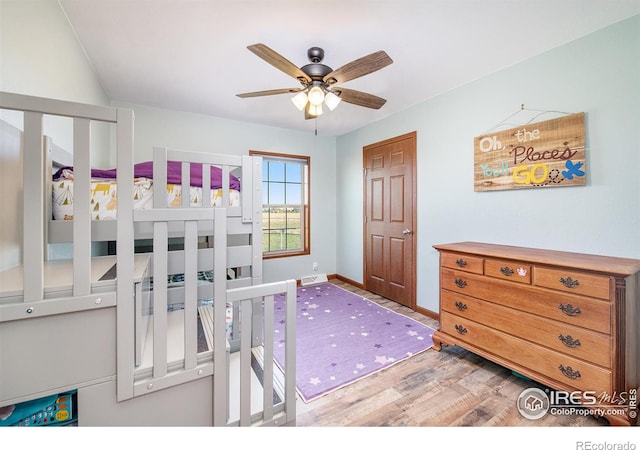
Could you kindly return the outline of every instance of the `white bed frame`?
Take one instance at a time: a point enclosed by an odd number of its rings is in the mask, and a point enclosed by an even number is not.
[[[0,407],[72,390],[77,390],[79,426],[126,425],[295,425],[295,279],[266,284],[262,283],[261,158],[154,149],[154,204],[151,210],[133,210],[133,112],[127,109],[103,107],[0,92],[0,109],[24,111],[22,154],[24,185],[22,190],[23,218],[22,265],[0,272]],[[116,221],[91,221],[89,207],[90,175],[90,125],[93,121],[113,123],[116,141],[118,197]],[[221,166],[223,175],[223,204],[228,204],[229,172],[241,170],[240,208],[190,207],[187,195],[181,208],[167,208],[165,192],[167,160],[183,162],[183,191],[188,188],[189,162],[203,163],[203,198],[208,198],[208,166]],[[43,132],[43,115],[63,116],[73,118],[74,221],[51,221],[51,161],[59,150]],[[287,315],[284,368],[274,363],[274,296],[284,294]],[[73,257],[68,260],[49,260],[48,243],[73,243]],[[116,256],[92,256],[93,241],[116,241]],[[226,305],[233,305],[234,338],[231,343],[225,334]],[[153,239],[153,252],[140,254],[134,251],[136,239]],[[184,274],[184,285],[169,287],[167,279],[170,274]],[[197,272],[213,271],[213,282],[198,283]],[[213,331],[205,347],[197,324]],[[182,249],[170,252],[168,238],[180,238]],[[199,299],[214,298],[211,309],[199,307]],[[239,268],[237,277],[227,281],[228,268]],[[169,305],[182,302],[183,308],[171,310]],[[235,236],[241,244],[228,246]],[[208,245],[202,246],[203,235]]]

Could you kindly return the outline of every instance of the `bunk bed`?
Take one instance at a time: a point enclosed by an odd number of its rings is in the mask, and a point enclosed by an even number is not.
[[[0,267],[0,408],[6,412],[17,405],[60,393],[73,392],[80,426],[131,425],[235,426],[295,424],[295,279],[264,284],[262,279],[261,158],[155,148],[152,161],[144,163],[154,173],[146,182],[154,194],[141,210],[134,203],[138,176],[133,154],[133,112],[127,109],[97,106],[0,92],[0,110],[22,115],[17,130],[3,122],[1,139],[5,155],[21,154],[22,185],[13,192],[3,191],[3,204],[18,198],[16,212],[12,228],[23,228],[4,240],[1,257],[19,262]],[[91,125],[96,122],[111,124],[109,147],[115,147],[116,164],[109,181],[117,191],[112,200],[110,221],[92,215],[92,189],[98,181],[92,178]],[[43,117],[64,116],[73,121],[73,152],[67,152],[44,134]],[[68,181],[73,183],[72,202],[63,221],[54,211],[57,196],[52,180],[62,165]],[[274,295],[286,294],[286,335],[274,337]],[[281,368],[273,362],[274,343],[286,347],[286,364]],[[166,193],[177,190],[193,193],[196,187],[198,202],[186,195],[171,204]],[[70,257],[58,259],[50,250],[52,244],[65,244]],[[190,181],[197,170],[199,187]]]

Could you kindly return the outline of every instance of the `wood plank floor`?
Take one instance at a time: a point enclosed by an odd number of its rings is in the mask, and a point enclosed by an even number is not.
[[[513,375],[511,371],[453,345],[439,352],[430,349],[407,360],[306,404],[299,399],[297,405],[297,427],[338,426],[347,427],[392,426],[470,426],[549,427],[606,426],[609,422],[587,415],[556,416],[548,414],[538,420],[529,420],[520,415],[516,407],[516,401],[521,392],[528,387],[545,387]],[[399,313],[406,315],[437,330],[438,323],[434,320],[387,299],[334,279],[333,283]]]

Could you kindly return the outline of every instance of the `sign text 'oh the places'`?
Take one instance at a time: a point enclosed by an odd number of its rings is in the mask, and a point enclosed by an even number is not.
[[[584,112],[568,116],[479,136],[474,139],[474,191],[480,191],[580,185],[586,184],[584,141]]]

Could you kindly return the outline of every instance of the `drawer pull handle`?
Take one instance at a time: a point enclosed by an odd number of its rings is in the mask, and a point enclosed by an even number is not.
[[[465,267],[467,264],[468,263],[464,260],[462,259],[458,259],[457,258],[456,263],[459,267]]]
[[[514,273],[513,269],[510,268],[505,266],[506,267],[501,267],[500,270],[501,273],[506,276],[510,276]]]
[[[568,378],[572,379],[576,379],[581,377],[581,375],[579,371],[574,371],[570,366],[564,367],[561,363],[559,366],[559,370]]]
[[[463,311],[467,309],[467,305],[459,301],[456,301],[455,304],[456,308],[460,311]]]
[[[455,327],[455,328],[458,333],[463,335],[467,333],[467,329],[464,327],[460,325],[456,324]]]
[[[566,315],[571,316],[575,316],[579,314],[580,314],[580,309],[579,307],[575,307],[575,308],[570,304],[565,305],[561,304],[559,304],[558,308],[562,310]]]
[[[580,346],[581,344],[579,340],[580,339],[573,339],[570,335],[564,336],[562,334],[558,336],[558,339],[566,346],[570,348],[574,348]]]
[[[578,280],[574,280],[570,277],[565,278],[561,277],[559,280],[561,284],[568,288],[574,288],[578,286],[579,286],[579,284]]]
[[[456,278],[455,281],[456,286],[460,287],[458,288],[462,288],[466,287],[467,283],[467,282],[462,279]]]

